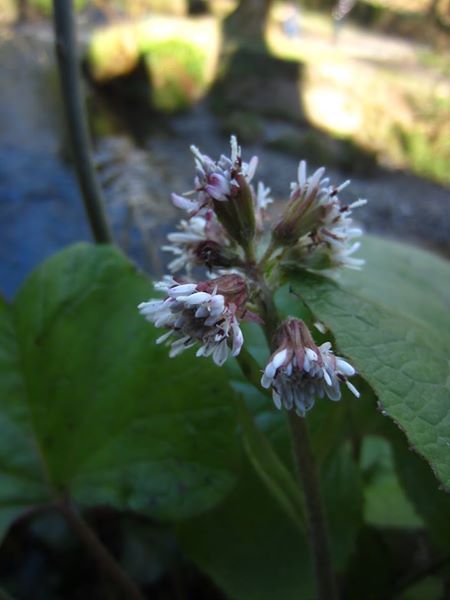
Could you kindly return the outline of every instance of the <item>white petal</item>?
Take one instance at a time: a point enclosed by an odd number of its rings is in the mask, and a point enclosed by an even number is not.
[[[323,334],[326,333],[326,326],[321,322],[318,321],[314,323],[315,328],[321,333]]]
[[[196,292],[192,294],[183,298],[184,304],[188,306],[192,306],[198,304],[206,302],[208,302],[211,300],[211,296],[209,293],[203,292]]]
[[[317,353],[310,348],[306,347],[305,348],[305,352],[309,359],[309,360],[313,361],[317,361],[318,359]]]
[[[226,360],[228,356],[228,347],[226,342],[224,339],[224,341],[217,345],[213,353],[213,359],[215,363],[219,366],[222,366]]]
[[[336,362],[337,370],[343,374],[347,376],[351,376],[355,374],[356,372],[352,365],[351,365],[340,357],[336,357]]]
[[[239,353],[242,347],[244,340],[244,338],[242,332],[240,328],[237,324],[233,324],[233,335],[232,352],[232,356],[237,356]]]
[[[169,289],[168,292],[169,296],[176,298],[187,295],[192,294],[196,291],[197,285],[193,283],[185,284],[177,285],[174,287]]]
[[[328,386],[332,386],[332,380],[328,372],[324,367],[322,370],[324,380]]]
[[[308,186],[309,190],[312,190],[317,187],[325,171],[325,167],[320,167],[320,168],[316,170],[314,174],[308,179]]]
[[[360,393],[354,385],[348,381],[346,381],[346,385],[351,392],[358,398],[360,397]]]
[[[363,206],[367,204],[367,199],[358,199],[358,200],[350,204],[349,207],[351,209]]]
[[[344,189],[350,185],[351,181],[352,180],[346,180],[336,188],[336,192],[338,193],[342,191]]]
[[[232,163],[235,163],[237,159],[240,154],[240,149],[238,145],[236,136],[232,135],[230,139],[231,151],[231,159]]]
[[[298,171],[298,180],[300,187],[301,188],[305,188],[304,187],[306,183],[306,163],[303,159],[299,164]]]
[[[266,389],[267,389],[271,386],[273,381],[273,377],[268,376],[266,373],[267,372],[264,372],[261,378],[261,386]]]
[[[172,203],[178,208],[189,211],[193,211],[198,210],[199,206],[198,202],[191,200],[177,194],[173,193],[171,195]]]
[[[280,410],[282,407],[281,396],[274,390],[273,389],[272,397],[275,405],[278,410]]]
[[[174,331],[170,330],[156,339],[156,344],[160,344],[167,340],[173,333],[173,332]]]
[[[287,354],[287,349],[283,349],[282,351],[278,352],[273,356],[272,361],[271,361],[276,371],[284,362],[286,358]]]
[[[258,158],[255,156],[253,156],[249,163],[247,167],[246,176],[247,181],[249,182],[253,179],[258,163]]]

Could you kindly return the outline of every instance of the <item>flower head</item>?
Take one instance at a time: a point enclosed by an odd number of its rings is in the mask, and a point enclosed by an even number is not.
[[[318,347],[315,343],[308,328],[303,321],[293,318],[288,318],[280,327],[278,334],[279,346],[270,359],[265,368],[261,381],[262,386],[266,388],[272,387],[272,394],[274,402],[277,408],[285,407],[288,411],[294,408],[298,415],[304,416],[307,411],[311,409],[317,397],[321,398],[327,395],[330,400],[339,400],[341,396],[340,384],[345,383],[350,390],[359,398],[359,392],[346,378],[355,374],[355,369],[344,359],[333,354],[331,344],[327,342]]]
[[[163,300],[152,300],[141,303],[138,307],[141,314],[158,327],[164,327],[169,330],[158,339],[157,343],[168,342],[171,347],[170,356],[174,357],[186,349],[200,343],[196,356],[211,356],[216,364],[220,366],[227,360],[231,349],[232,356],[239,354],[243,343],[243,336],[239,326],[238,316],[245,314],[245,306],[248,296],[247,287],[244,279],[237,275],[226,275],[213,280],[197,283],[180,283],[169,277],[155,285],[156,289],[165,292],[166,296]]]
[[[169,263],[168,268],[171,273],[175,273],[183,269],[189,274],[196,265],[204,264],[210,268],[214,266],[229,266],[232,257],[226,250],[230,243],[225,231],[212,210],[208,210],[204,215],[196,215],[187,220],[181,220],[178,226],[178,231],[168,234],[167,238],[170,244],[163,246],[163,250],[173,253],[176,257]]]
[[[344,266],[355,268],[360,268],[364,261],[351,255],[359,249],[359,243],[352,240],[362,235],[361,229],[354,227],[351,216],[353,209],[365,204],[366,200],[359,200],[350,204],[342,204],[338,195],[350,184],[348,180],[337,187],[329,186],[329,179],[323,177],[325,171],[323,167],[315,171],[311,176],[307,178],[305,161],[300,161],[297,182],[291,183],[291,192],[289,204],[274,230],[274,239],[281,245],[292,247],[288,259],[307,268],[318,269],[326,269]]]
[[[192,215],[207,209],[211,207],[214,201],[225,202],[237,195],[242,187],[250,183],[254,175],[258,162],[257,157],[252,157],[249,163],[242,162],[241,149],[238,145],[236,137],[231,136],[231,157],[222,156],[216,161],[204,154],[195,146],[191,145],[191,150],[194,156],[196,173],[194,181],[194,190],[183,195],[172,194],[172,201],[176,207],[184,209]],[[194,196],[193,199],[187,196]]]

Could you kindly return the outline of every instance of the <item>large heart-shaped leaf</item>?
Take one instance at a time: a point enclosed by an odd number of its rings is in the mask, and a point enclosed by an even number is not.
[[[450,265],[429,253],[384,240],[368,237],[365,243],[367,263],[361,273],[342,276],[338,282],[308,273],[290,273],[289,279],[295,291],[306,303],[315,316],[326,324],[334,334],[339,352],[348,357],[375,391],[384,410],[404,431],[412,444],[428,461],[444,484],[450,485],[450,400],[448,355],[450,323],[449,313],[450,283]],[[280,298],[283,309],[294,314],[297,297],[286,302],[286,294]]]
[[[135,306],[152,294],[152,285],[116,249],[82,244],[67,249],[41,265],[26,282],[13,305],[0,304],[0,524],[3,529],[28,506],[48,501],[67,491],[82,504],[105,503],[166,518],[187,517],[211,507],[230,491],[235,481],[236,462],[240,456],[234,434],[235,426],[234,402],[225,371],[187,353],[174,360],[168,358],[167,349],[153,343],[158,332],[141,318]]]

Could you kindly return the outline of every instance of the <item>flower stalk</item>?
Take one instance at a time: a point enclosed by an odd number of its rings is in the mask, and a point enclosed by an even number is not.
[[[176,256],[168,267],[173,273],[185,270],[188,277],[167,277],[154,287],[166,296],[162,299],[152,299],[139,305],[140,313],[157,327],[164,327],[166,331],[157,341],[169,344],[171,357],[191,347],[197,346],[196,356],[211,357],[219,367],[231,356],[236,358],[246,379],[260,390],[271,394],[276,408],[287,411],[296,471],[304,495],[308,537],[315,569],[319,600],[336,600],[337,591],[325,514],[305,417],[316,401],[325,398],[334,401],[340,400],[342,383],[359,398],[359,392],[348,379],[357,372],[345,358],[335,355],[329,341],[317,346],[307,324],[297,317],[280,317],[273,297],[282,279],[283,270],[294,265],[297,270],[329,270],[344,267],[360,269],[364,261],[352,256],[360,246],[354,240],[363,232],[352,224],[352,210],[364,204],[364,200],[348,203],[341,202],[340,195],[349,182],[336,187],[330,185],[321,167],[308,178],[305,161],[300,162],[296,182],[292,183],[289,201],[267,241],[266,220],[271,191],[260,182],[255,188],[252,183],[257,164],[256,156],[244,163],[236,138],[231,136],[231,158],[222,155],[216,162],[193,146],[196,171],[193,190],[182,195],[172,194],[173,204],[188,212],[188,219],[181,221],[178,231],[168,235],[170,245],[164,248]],[[244,335],[240,325],[243,320],[260,323],[272,354],[262,370],[245,348]],[[192,269],[201,265],[207,268],[209,279],[192,282]],[[286,499],[279,481],[273,487],[277,496]],[[257,459],[258,469],[263,469],[263,461]]]
[[[122,593],[124,598],[131,600],[144,600],[144,596],[134,582],[110,553],[86,522],[79,514],[73,506],[68,498],[63,498],[57,505],[57,507],[71,528],[86,547],[103,571]]]
[[[333,570],[329,536],[325,514],[314,457],[311,446],[306,419],[298,418],[292,411],[288,413],[288,418],[291,435],[292,448],[297,475],[304,492],[307,516],[306,521],[307,531],[315,569],[318,600],[337,600],[338,596],[335,574]]]
[[[328,529],[320,489],[319,481],[306,421],[291,410],[288,414],[292,450],[297,477],[305,498],[306,520],[307,533],[315,570],[318,600],[337,600],[338,596],[335,575],[333,570]],[[276,335],[279,319],[273,298],[268,289],[260,306],[264,312],[263,317],[265,323],[263,327],[270,350],[276,350]],[[248,371],[242,370],[245,376],[252,382],[253,369]]]

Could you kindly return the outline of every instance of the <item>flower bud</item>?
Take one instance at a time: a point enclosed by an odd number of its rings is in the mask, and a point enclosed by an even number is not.
[[[292,190],[290,200],[285,210],[273,231],[273,237],[274,241],[283,246],[289,246],[296,243],[299,238],[314,229],[319,225],[323,211],[323,207],[329,194],[329,190],[323,185],[329,181],[321,179],[325,169],[320,167],[310,178],[306,179],[306,163],[302,161],[299,167],[298,183],[292,185]]]
[[[238,164],[237,169],[232,171],[232,181],[230,194],[227,201],[213,200],[213,204],[214,210],[219,220],[230,236],[244,248],[253,240],[256,230],[255,210],[252,190],[241,170]]]
[[[223,275],[214,279],[201,282],[197,285],[197,289],[203,292],[220,294],[226,299],[227,303],[235,305],[238,313],[242,310],[244,310],[249,297],[249,292],[247,282],[245,278],[237,274],[232,273],[232,274]]]

